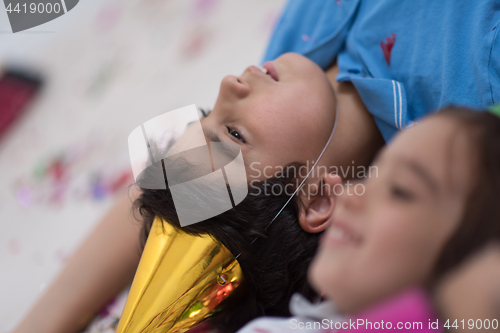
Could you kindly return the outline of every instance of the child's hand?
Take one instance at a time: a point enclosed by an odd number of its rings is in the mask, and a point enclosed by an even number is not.
[[[445,278],[439,283],[436,294],[437,302],[445,323],[450,318],[450,326],[457,319],[459,323],[458,330],[462,330],[462,324],[459,322],[463,319],[465,323],[464,331],[470,332],[477,330],[476,321],[479,319],[484,325],[485,319],[491,320],[496,319],[500,324],[500,244],[495,244],[487,247],[475,256],[469,260],[457,270]],[[474,322],[472,328],[467,324]],[[481,324],[478,320],[477,324]]]

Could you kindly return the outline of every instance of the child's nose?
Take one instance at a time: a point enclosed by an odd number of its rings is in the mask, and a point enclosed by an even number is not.
[[[342,194],[339,199],[340,199],[339,204],[343,206],[345,210],[349,210],[360,211],[363,206],[364,198],[366,195],[366,190],[365,183],[360,180],[354,181],[349,179],[344,185],[344,190]]]
[[[247,97],[249,95],[250,91],[249,85],[237,77],[232,75],[224,77],[221,83],[221,92],[231,98],[236,97],[240,99]]]

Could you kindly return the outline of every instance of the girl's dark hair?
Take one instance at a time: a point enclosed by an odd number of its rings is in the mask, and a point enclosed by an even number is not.
[[[467,199],[462,219],[457,229],[445,245],[436,263],[431,281],[436,281],[449,271],[454,269],[468,257],[490,242],[500,240],[500,203],[498,194],[500,190],[500,118],[492,113],[486,111],[482,112],[462,107],[450,106],[438,112],[436,116],[442,116],[458,122],[459,130],[466,134],[473,149],[473,155],[470,160],[474,163],[474,171],[471,180],[473,185]]]
[[[244,275],[244,283],[227,299],[221,305],[221,310],[209,319],[211,326],[222,332],[234,332],[252,319],[261,316],[289,316],[288,303],[292,294],[298,291],[311,300],[316,295],[307,282],[307,272],[309,264],[316,251],[319,234],[306,233],[298,223],[298,211],[300,202],[292,200],[269,227],[270,222],[287,201],[291,193],[283,190],[290,187],[284,187],[291,183],[295,184],[294,180],[285,176],[294,173],[287,170],[298,166],[292,163],[283,173],[265,181],[253,182],[248,186],[249,192],[246,198],[235,207],[219,215],[198,223],[182,227],[182,231],[191,234],[208,234],[225,245],[235,256],[241,254],[238,259]],[[144,222],[143,229],[143,245],[146,239],[155,216],[159,216],[175,227],[181,228],[171,193],[167,186],[166,190],[142,189],[142,195],[133,203],[140,213]],[[158,163],[150,167],[144,172],[159,172],[153,168],[162,168]],[[283,191],[277,191],[280,187]]]

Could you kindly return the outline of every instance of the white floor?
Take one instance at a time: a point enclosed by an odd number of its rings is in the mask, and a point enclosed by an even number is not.
[[[128,133],[143,122],[161,113],[193,103],[204,108],[214,104],[221,78],[228,74],[240,74],[248,65],[259,63],[273,26],[282,9],[285,0],[113,0],[82,0],[73,10],[53,21],[17,34],[11,34],[4,7],[0,8],[0,65],[14,64],[39,71],[47,80],[43,91],[23,116],[0,141],[0,333],[9,332],[44,290],[98,220],[122,191],[105,190],[130,172],[127,143]],[[62,177],[56,181],[53,173],[58,159],[61,163]]]

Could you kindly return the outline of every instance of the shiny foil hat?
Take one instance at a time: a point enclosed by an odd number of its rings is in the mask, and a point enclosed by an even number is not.
[[[215,240],[208,235],[194,236],[177,229],[157,217],[153,224],[143,253],[120,321],[116,333],[144,333],[185,332],[212,314],[215,308],[236,289],[242,281],[243,277],[241,268],[238,262],[225,246]]]
[[[219,304],[232,293],[243,280],[240,264],[225,246],[208,235],[192,236],[157,217],[154,221],[121,318],[117,329],[117,333],[184,332],[211,315]],[[245,168],[240,148],[236,143],[207,142],[195,104],[165,113],[147,121],[129,134],[129,151],[134,177],[137,185],[143,189],[169,189],[181,227],[203,221],[233,208],[247,196],[248,190]]]

